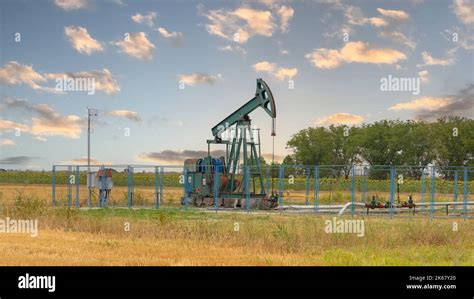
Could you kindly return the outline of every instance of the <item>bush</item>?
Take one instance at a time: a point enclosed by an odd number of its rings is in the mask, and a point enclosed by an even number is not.
[[[15,216],[25,218],[32,218],[43,215],[46,209],[43,201],[36,196],[32,195],[26,195],[22,192],[18,192],[14,199],[14,210]]]

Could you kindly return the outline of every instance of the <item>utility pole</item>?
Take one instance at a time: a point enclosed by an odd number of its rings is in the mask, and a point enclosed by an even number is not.
[[[91,120],[91,115],[92,117],[96,117],[98,116],[98,112],[96,109],[92,109],[88,107],[87,106],[88,114],[88,119],[87,140],[88,161],[87,174],[87,181],[89,185],[88,188],[89,192],[88,193],[88,203],[90,208],[91,202],[91,196],[92,190],[91,186],[92,184],[91,180],[90,161],[90,140],[91,126],[90,128]]]

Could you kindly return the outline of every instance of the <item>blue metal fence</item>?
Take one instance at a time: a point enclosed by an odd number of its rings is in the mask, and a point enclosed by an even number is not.
[[[432,218],[443,215],[469,217],[472,213],[473,199],[470,195],[469,184],[473,184],[474,167],[442,167],[376,166],[318,165],[312,166],[290,165],[280,165],[272,167],[263,167],[261,171],[267,196],[271,195],[270,190],[277,185],[276,196],[279,210],[294,208],[309,211],[306,206],[316,212],[334,212],[345,204],[349,206],[351,215],[364,211],[374,213],[383,213],[392,217],[404,211],[406,207],[413,208],[413,213],[425,214]],[[115,166],[93,165],[90,172],[99,170],[104,177],[107,169],[122,169],[121,177],[126,178],[125,206],[129,208],[140,206],[147,207],[162,208],[166,202],[187,209],[191,203],[188,195],[191,187],[188,179],[188,171],[181,166],[149,165],[121,165]],[[109,201],[109,193],[103,192],[85,197],[89,192],[81,192],[82,188],[87,190],[87,179],[80,179],[85,172],[87,165],[53,165],[52,170],[52,206],[97,207],[120,206],[120,193],[114,193],[113,201]],[[245,166],[241,172],[243,198],[246,212],[261,206],[254,200],[251,185],[255,193],[255,182],[252,183],[250,166]],[[220,196],[221,173],[216,171],[213,177],[214,185],[209,206],[217,211],[223,208]],[[177,183],[170,184],[169,179],[170,173],[179,178],[182,188],[182,197],[180,203],[176,200],[174,189]],[[141,194],[143,186],[135,180],[140,176],[151,179],[149,186],[145,193],[150,193],[149,207],[146,195]],[[99,189],[106,190],[105,180],[101,179]],[[58,194],[58,181],[66,187]]]

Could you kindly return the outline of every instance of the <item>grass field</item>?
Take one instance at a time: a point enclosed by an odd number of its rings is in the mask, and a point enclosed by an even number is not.
[[[26,210],[21,208],[3,212],[5,217],[34,217],[38,219],[40,229],[37,237],[17,234],[0,234],[0,265],[474,265],[474,223],[470,221],[440,219],[431,221],[419,218],[405,219],[365,218],[365,237],[348,234],[329,234],[324,231],[326,217],[295,215],[281,215],[233,214],[171,209],[158,211],[148,210],[90,210],[44,209]],[[453,231],[453,220],[458,222],[458,231]],[[130,231],[125,230],[128,222],[130,226]]]
[[[191,208],[184,212],[176,201],[161,210],[141,209],[69,209],[64,207],[52,208],[50,198],[51,188],[44,185],[1,185],[0,198],[0,218],[21,219],[38,219],[39,231],[37,238],[26,234],[12,234],[0,233],[0,265],[474,265],[474,221],[458,218],[429,220],[426,216],[390,219],[386,216],[355,217],[346,219],[363,219],[365,224],[365,234],[362,238],[354,234],[329,234],[325,232],[325,221],[334,216],[301,215],[259,212],[248,213],[208,212]],[[176,200],[182,195],[182,189],[177,188],[168,190]],[[152,188],[139,190],[145,192],[153,192]],[[63,192],[67,189],[63,185],[58,192]]]

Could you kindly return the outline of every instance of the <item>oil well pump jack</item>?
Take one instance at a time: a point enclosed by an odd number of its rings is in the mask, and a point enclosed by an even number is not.
[[[197,206],[210,205],[217,205],[227,207],[244,207],[248,204],[262,208],[274,208],[277,204],[277,195],[273,191],[273,183],[271,192],[269,186],[264,184],[264,178],[265,174],[261,164],[260,151],[260,137],[258,129],[258,138],[253,137],[256,130],[252,130],[249,114],[260,107],[272,118],[272,137],[276,136],[276,108],[273,94],[264,80],[258,77],[255,96],[212,128],[213,139],[207,140],[208,148],[208,155],[200,159],[187,159],[184,163],[185,177],[185,188],[188,200]],[[211,146],[213,145],[225,145],[225,156],[217,157],[211,157]],[[221,136],[225,133],[231,133],[229,138],[225,139]],[[246,200],[250,197],[250,202]]]

